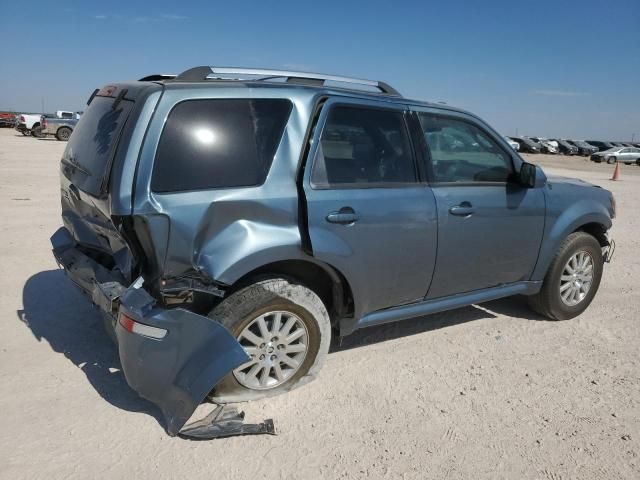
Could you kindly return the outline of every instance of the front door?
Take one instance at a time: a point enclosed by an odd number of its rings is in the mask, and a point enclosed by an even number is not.
[[[313,140],[304,180],[310,239],[314,256],[341,271],[349,280],[355,300],[356,318],[372,311],[422,299],[427,291],[435,263],[437,232],[436,206],[433,194],[426,184],[420,181],[408,132],[405,108],[381,102],[343,99],[330,99],[323,107]]]
[[[426,151],[430,181],[436,200],[438,212],[438,249],[435,272],[427,298],[437,298],[530,279],[537,260],[544,228],[545,198],[541,188],[526,188],[512,182],[515,155],[499,137],[474,118],[463,114],[443,113],[436,109],[426,109],[417,113],[424,138],[422,144]]]

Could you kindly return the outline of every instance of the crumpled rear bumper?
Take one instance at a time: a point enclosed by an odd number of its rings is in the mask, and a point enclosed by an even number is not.
[[[129,331],[118,321],[114,322],[121,364],[127,382],[140,396],[153,402],[162,410],[166,423],[167,432],[171,435],[176,435],[208,393],[223,377],[235,368],[248,360],[247,354],[225,327],[214,321],[181,308],[165,309],[157,306],[154,298],[143,289],[134,285],[126,287],[121,276],[105,268],[78,249],[76,243],[64,226],[56,232],[51,238],[55,258],[73,282],[81,288],[102,311],[116,319],[122,314],[142,324],[165,330],[164,338],[154,338]]]

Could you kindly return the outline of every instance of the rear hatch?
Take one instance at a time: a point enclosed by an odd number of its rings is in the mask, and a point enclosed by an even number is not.
[[[62,217],[64,225],[77,243],[77,248],[108,269],[119,271],[127,281],[131,281],[132,271],[132,252],[127,243],[122,226],[123,216],[112,217],[109,184],[111,169],[123,130],[136,102],[127,96],[128,90],[117,86],[108,86],[98,91],[92,98],[89,105],[70,138],[62,157],[60,167]]]

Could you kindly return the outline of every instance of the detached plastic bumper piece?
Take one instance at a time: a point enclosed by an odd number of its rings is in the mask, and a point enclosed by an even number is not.
[[[272,419],[268,419],[261,423],[257,424],[244,424],[244,412],[238,412],[236,408],[228,405],[219,405],[215,410],[199,421],[193,422],[185,426],[180,430],[179,435],[187,438],[203,440],[243,435],[253,435],[266,434],[275,435],[275,427]]]

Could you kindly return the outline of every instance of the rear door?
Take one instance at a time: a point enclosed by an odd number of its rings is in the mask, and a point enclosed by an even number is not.
[[[408,132],[405,107],[382,102],[334,98],[327,101],[318,121],[305,173],[304,186],[308,212],[308,228],[314,256],[338,269],[349,279],[356,301],[356,317],[380,309],[422,299],[427,291],[434,267],[437,233],[435,200],[431,191],[420,178]]]
[[[510,181],[514,172],[514,152],[493,132],[472,116],[426,108],[416,112],[423,135],[422,143],[428,163],[427,170],[437,204],[438,216],[438,252],[434,276],[427,298],[438,298],[530,279],[537,260],[543,234],[545,211],[545,199],[541,188],[525,188]]]

